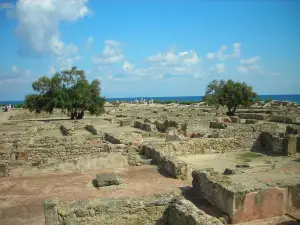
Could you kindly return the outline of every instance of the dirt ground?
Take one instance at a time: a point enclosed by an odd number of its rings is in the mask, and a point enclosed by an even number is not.
[[[161,175],[157,172],[157,167],[151,166],[142,166],[138,167],[130,167],[125,169],[111,170],[101,170],[76,173],[69,173],[51,174],[42,176],[22,177],[8,177],[0,179],[0,225],[40,225],[44,224],[43,200],[52,196],[56,196],[63,200],[86,199],[92,199],[98,197],[103,197],[107,198],[125,196],[145,196],[177,190],[180,191],[179,187],[184,187],[188,185],[184,181],[165,177]],[[99,190],[93,187],[92,182],[98,172],[113,172],[118,172],[124,184],[119,187],[112,188],[106,187]]]
[[[240,168],[236,174],[230,175],[231,181],[242,184],[247,187],[259,188],[267,184],[274,186],[300,182],[300,153],[295,157],[289,157],[259,154],[250,152],[246,153],[246,152],[240,153],[231,152],[229,153],[204,154],[184,156],[178,157],[182,160],[186,162],[194,168],[197,169],[214,168],[214,170],[222,174],[226,168],[235,169],[237,164],[244,163],[249,164],[250,168]]]

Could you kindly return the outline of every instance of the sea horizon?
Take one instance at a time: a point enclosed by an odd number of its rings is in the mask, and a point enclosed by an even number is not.
[[[204,96],[155,96],[157,97],[151,96],[139,96],[135,97],[119,97],[107,98],[105,97],[108,102],[119,100],[120,101],[133,101],[136,99],[141,99],[141,98],[149,100],[151,99],[155,100],[164,101],[173,101],[178,100],[179,102],[192,101],[196,101],[194,102],[201,101],[203,97]],[[283,101],[298,102],[296,103],[300,104],[300,94],[283,94],[279,95],[258,95],[258,98],[265,101],[269,99]],[[25,100],[17,100],[13,101],[0,101],[0,105],[12,104],[13,105],[19,104],[23,104]]]

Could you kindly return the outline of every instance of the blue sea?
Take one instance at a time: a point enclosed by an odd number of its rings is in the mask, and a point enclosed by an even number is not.
[[[150,99],[164,101],[173,101],[177,100],[180,102],[189,101],[193,101],[197,102],[202,100],[203,96],[176,96],[172,97],[142,97],[122,98],[105,98],[109,101],[117,101],[115,100],[130,102],[128,101],[133,101],[136,99],[141,99],[141,98],[149,100]],[[268,99],[284,101],[297,102],[299,105],[300,103],[300,94],[296,95],[259,95],[258,97],[263,100],[267,100]],[[22,101],[0,101],[0,105],[12,104],[13,105],[21,104],[24,102]]]

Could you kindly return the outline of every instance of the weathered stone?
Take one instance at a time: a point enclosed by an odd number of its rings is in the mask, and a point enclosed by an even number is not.
[[[263,120],[267,119],[268,115],[266,114],[250,113],[239,113],[239,118],[244,119],[252,119],[259,120]]]
[[[226,168],[223,174],[225,175],[229,175],[236,174],[236,170],[234,169],[232,169]]]
[[[44,205],[45,225],[59,225],[58,216],[58,205],[59,201],[58,198],[52,198],[45,200]]]
[[[113,173],[104,173],[100,174],[97,174],[96,177],[96,183],[97,187],[100,187],[113,185],[117,185],[121,184],[121,180],[119,179],[118,178],[117,174]]]
[[[281,123],[292,123],[296,121],[296,118],[292,116],[275,115],[274,115],[272,116],[271,117],[271,121]]]
[[[68,136],[73,136],[74,134],[74,127],[71,126],[67,124],[61,124],[60,129],[63,135]]]
[[[210,122],[209,127],[215,129],[226,129],[227,128],[227,124],[216,122]]]
[[[284,139],[283,144],[283,148],[282,153],[287,156],[295,156],[297,151],[296,152],[297,148],[297,137],[294,135],[291,134],[287,135]]]
[[[168,142],[177,141],[182,141],[184,138],[184,136],[177,134],[171,135],[173,134],[167,134],[166,136],[166,140],[164,141]]]
[[[86,125],[85,129],[86,127],[86,131],[87,130],[94,135],[98,135],[98,129],[93,125]]]
[[[238,168],[249,168],[250,167],[249,163],[240,163],[235,166]]]
[[[222,223],[217,219],[208,215],[204,212],[196,207],[193,203],[187,200],[183,199],[174,199],[170,204],[167,210],[167,224],[170,225],[186,225],[184,224],[191,225],[222,225]]]
[[[255,119],[245,119],[245,124],[257,124],[259,121]]]

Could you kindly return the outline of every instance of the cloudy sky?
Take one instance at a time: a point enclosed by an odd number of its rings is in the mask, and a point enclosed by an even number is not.
[[[84,70],[89,81],[95,78],[101,79],[102,94],[107,97],[168,96],[202,96],[209,81],[219,78],[248,82],[258,94],[300,94],[300,1],[292,0],[245,0],[241,1],[223,0],[98,0],[0,0],[0,100],[22,100],[26,94],[31,92],[31,82],[42,75],[51,75],[57,71],[74,66]]]

